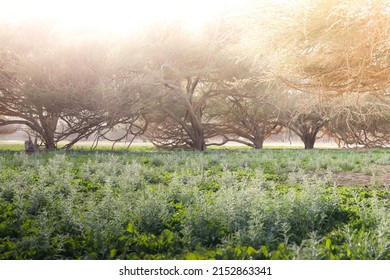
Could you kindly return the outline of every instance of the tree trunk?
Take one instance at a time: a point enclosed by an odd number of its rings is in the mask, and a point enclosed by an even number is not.
[[[255,149],[261,149],[263,148],[264,138],[265,137],[259,138],[261,137],[255,137],[254,142],[253,140],[254,148]]]
[[[254,149],[261,149],[263,148],[263,144],[265,139],[265,127],[263,126],[259,126],[261,127],[257,127],[255,133],[254,132],[253,144]]]
[[[192,147],[194,151],[205,151],[206,147],[205,143],[204,141],[199,139],[199,141],[198,141],[194,143],[193,142],[193,147]]]
[[[300,138],[304,144],[305,149],[313,149],[317,138],[316,137],[322,126],[323,125],[316,125],[318,124],[310,125],[305,124],[297,127],[290,127]]]
[[[56,145],[54,143],[50,142],[51,143],[45,142],[45,148],[47,151],[54,150],[56,149]]]
[[[193,143],[192,148],[197,151],[204,151],[206,147],[205,143],[203,127],[198,127],[194,125],[192,126],[194,133],[194,139],[192,139]]]
[[[311,133],[303,135],[303,137],[301,138],[304,143],[305,150],[306,149],[313,149],[316,139],[317,132],[315,133]]]
[[[40,118],[40,122],[44,132],[44,135],[41,135],[45,145],[46,150],[54,150],[56,149],[55,132],[57,128],[57,125],[59,118],[57,115],[50,115],[48,116],[41,116]]]

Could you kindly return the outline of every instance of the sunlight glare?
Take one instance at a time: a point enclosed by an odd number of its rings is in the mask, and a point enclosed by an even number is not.
[[[57,22],[64,28],[79,28],[85,27],[101,29],[112,32],[119,32],[139,29],[141,25],[149,24],[160,21],[169,20],[181,20],[192,28],[197,28],[206,22],[217,17],[227,8],[231,8],[238,5],[242,5],[245,1],[241,0],[199,0],[195,1],[181,0],[167,0],[163,1],[153,0],[113,0],[109,1],[75,0],[62,1],[38,0],[33,1],[25,0],[16,0],[14,1],[1,1],[0,19],[6,19],[14,21],[19,21],[32,18],[43,20],[49,20]]]

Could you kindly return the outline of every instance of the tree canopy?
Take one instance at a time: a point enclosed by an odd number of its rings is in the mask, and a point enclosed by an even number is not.
[[[220,144],[231,139],[260,149],[267,136],[290,130],[299,136],[308,148],[312,148],[319,134],[326,134],[347,145],[389,146],[390,76],[390,0],[348,0],[248,1],[239,6],[227,5],[197,29],[182,20],[161,20],[156,23],[142,25],[137,32],[109,33],[90,29],[66,30],[52,21],[0,22],[0,126],[23,125],[32,130],[46,149],[55,149],[60,141],[67,140],[65,147],[69,148],[83,138],[91,137],[118,140],[143,134],[156,146],[169,148],[184,147],[200,150],[213,143],[216,137],[220,137]],[[110,139],[107,133],[118,128],[124,131],[122,136]]]

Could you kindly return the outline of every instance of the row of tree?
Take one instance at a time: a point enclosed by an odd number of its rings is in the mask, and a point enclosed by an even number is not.
[[[225,11],[219,18],[204,25],[201,30],[192,30],[180,22],[165,22],[144,28],[136,34],[119,36],[90,31],[75,33],[63,32],[58,26],[35,22],[15,25],[2,23],[0,31],[0,127],[18,124],[28,127],[42,142],[46,149],[56,149],[59,141],[70,140],[64,147],[69,148],[83,138],[94,137],[108,139],[108,133],[120,129],[125,132],[112,141],[119,141],[130,136],[144,135],[156,146],[165,148],[186,147],[202,151],[209,145],[235,141],[260,149],[267,137],[288,130],[298,135],[308,149],[313,148],[317,138],[325,134],[338,140],[341,145],[361,145],[367,147],[388,147],[390,140],[390,1],[370,1],[308,0],[287,8],[255,0],[248,6],[248,10],[237,12]]]

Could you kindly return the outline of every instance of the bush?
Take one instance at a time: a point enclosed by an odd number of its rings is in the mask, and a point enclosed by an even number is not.
[[[79,151],[70,153],[56,152],[30,156],[17,152],[5,152],[0,155],[0,259],[254,259],[390,259],[390,225],[389,206],[390,190],[385,186],[337,186],[332,182],[333,172],[341,172],[339,167],[348,162],[355,172],[370,164],[374,172],[380,172],[374,167],[383,168],[387,153],[375,151],[353,155],[348,151],[287,151],[264,151],[260,153],[247,150],[238,152],[218,150],[200,154],[191,152],[113,153]],[[313,171],[317,176],[310,176],[305,167]]]

